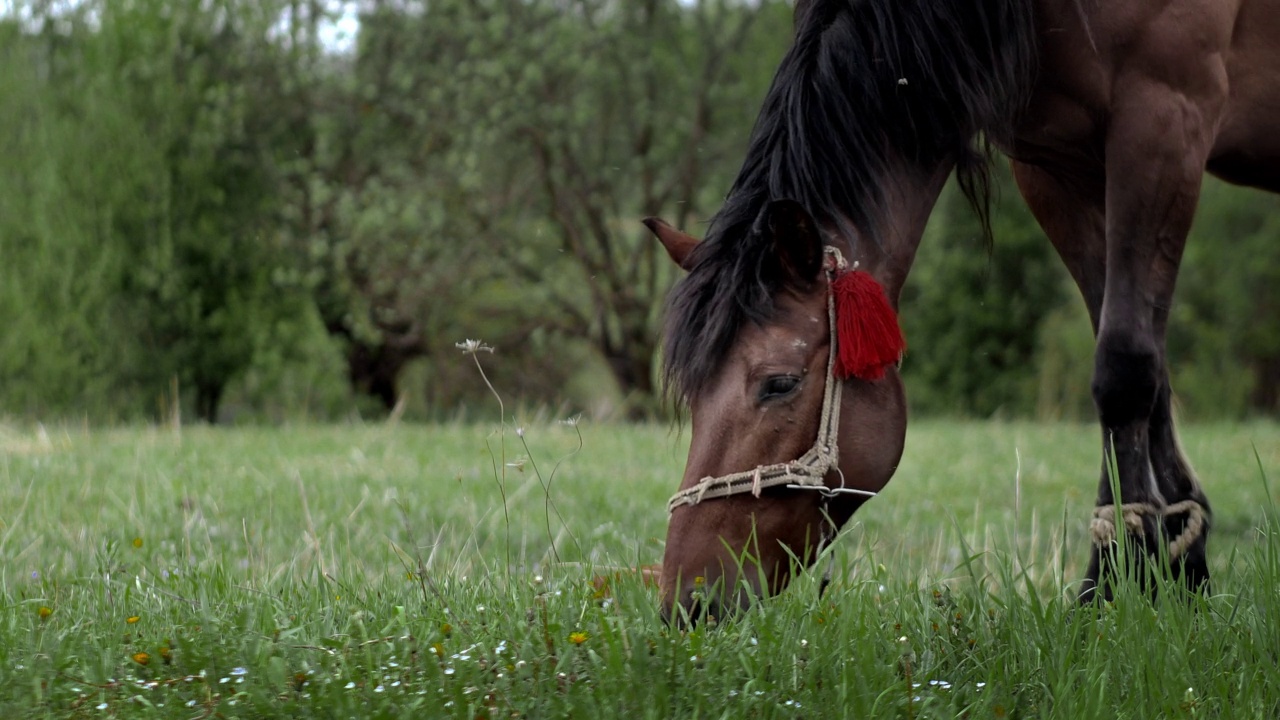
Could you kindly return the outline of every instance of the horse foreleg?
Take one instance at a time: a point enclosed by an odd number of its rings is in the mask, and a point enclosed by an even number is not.
[[[1148,435],[1150,460],[1157,482],[1166,501],[1163,518],[1163,527],[1169,550],[1173,573],[1188,589],[1209,592],[1209,570],[1207,565],[1206,544],[1209,532],[1210,510],[1209,502],[1176,437],[1171,405],[1171,390],[1166,374],[1165,381],[1158,394],[1149,425]]]
[[[1015,161],[1012,165],[1014,177],[1025,200],[1056,249],[1080,291],[1086,305],[1096,336],[1100,323],[1105,292],[1107,252],[1104,179],[1100,167],[1095,175],[1084,169],[1058,176],[1040,167]],[[1207,510],[1207,503],[1176,440],[1171,413],[1167,372],[1162,361],[1156,373],[1157,389],[1145,431],[1147,442],[1146,459],[1128,457],[1129,474],[1154,478],[1155,492],[1121,494],[1127,501],[1137,495],[1161,497],[1175,505],[1191,499]],[[1164,515],[1164,538],[1188,538],[1190,545],[1173,566],[1189,587],[1198,587],[1207,582],[1208,572],[1204,560],[1205,525],[1194,539],[1186,532],[1193,529],[1191,512]],[[1080,594],[1083,600],[1093,599],[1099,586],[1109,587],[1102,576],[1115,567],[1110,540],[1092,547],[1088,573]],[[1104,460],[1097,503],[1105,508],[1114,506],[1109,473]],[[1167,320],[1167,308],[1157,308],[1152,317],[1152,328],[1162,339]],[[1152,521],[1141,536],[1153,538],[1152,550],[1159,541],[1158,527]],[[1104,424],[1104,438],[1114,437]]]
[[[1194,478],[1176,445],[1169,407],[1168,373],[1165,363],[1165,332],[1182,254],[1199,197],[1201,181],[1221,103],[1211,66],[1188,69],[1189,77],[1203,71],[1194,92],[1171,92],[1167,85],[1139,72],[1119,77],[1113,96],[1124,99],[1115,104],[1106,140],[1106,268],[1102,308],[1098,317],[1093,392],[1104,434],[1104,468],[1092,530],[1095,546],[1088,579],[1107,596],[1111,592],[1105,578],[1117,574],[1116,540],[1125,535],[1146,552],[1129,554],[1125,572],[1145,583],[1152,575],[1146,561],[1168,557],[1183,580],[1196,590],[1209,579],[1203,555],[1208,512]]]

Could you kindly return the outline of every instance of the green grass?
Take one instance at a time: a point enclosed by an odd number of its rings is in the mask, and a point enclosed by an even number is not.
[[[836,548],[837,581],[822,599],[812,578],[736,621],[683,633],[662,625],[653,591],[625,575],[602,597],[590,580],[610,567],[658,562],[665,530],[665,502],[680,474],[687,437],[668,428],[530,423],[521,439],[509,430],[504,443],[492,426],[377,426],[103,431],[0,429],[0,717],[764,717],[1106,717],[1280,717],[1280,550],[1264,477],[1280,478],[1280,428],[1273,424],[1189,427],[1183,440],[1215,503],[1214,596],[1204,603],[1155,603],[1128,594],[1102,609],[1077,610],[1068,598],[1086,557],[1086,528],[1098,472],[1097,431],[1089,425],[927,422],[912,424],[902,468],[885,493],[861,511]]]

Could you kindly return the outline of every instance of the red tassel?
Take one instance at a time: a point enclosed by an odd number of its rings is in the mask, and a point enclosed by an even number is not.
[[[882,378],[888,366],[898,362],[907,347],[895,313],[882,286],[868,273],[858,270],[840,273],[831,285],[835,300],[837,355],[835,375],[842,379],[853,377],[868,381]]]

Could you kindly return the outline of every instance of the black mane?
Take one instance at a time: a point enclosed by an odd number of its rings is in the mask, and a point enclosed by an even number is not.
[[[795,42],[780,64],[755,125],[744,162],[722,209],[712,220],[706,239],[697,247],[691,272],[674,290],[668,304],[665,332],[665,384],[689,399],[709,382],[744,323],[769,320],[779,280],[770,260],[770,240],[756,225],[761,212],[771,199],[798,200],[822,226],[874,232],[871,221],[880,199],[879,183],[891,158],[902,158],[928,168],[954,158],[962,188],[987,225],[989,140],[1001,144],[1011,139],[1014,121],[1032,84],[1037,49],[1029,0],[803,0],[798,4]]]

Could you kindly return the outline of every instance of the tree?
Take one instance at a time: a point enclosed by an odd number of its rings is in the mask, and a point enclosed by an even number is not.
[[[1280,325],[1274,320],[1280,316],[1280,217],[1276,216],[1277,198],[1260,192],[1232,187],[1213,180],[1206,181],[1197,218],[1184,255],[1183,269],[1170,321],[1169,352],[1175,390],[1194,415],[1239,417],[1251,413],[1280,414]]]
[[[901,300],[903,323],[910,348],[903,371],[913,408],[929,413],[956,415],[1028,415],[1035,407],[1039,352],[1037,329],[1050,313],[1066,302],[1079,302],[1067,289],[1066,274],[1049,243],[1016,193],[1007,171],[999,172],[999,194],[992,210],[993,248],[984,249],[980,224],[954,185],[948,186],[933,215]]]
[[[282,263],[272,217],[278,212],[274,152],[284,147],[269,85],[279,66],[270,34],[279,12],[271,3],[140,0],[101,0],[71,6],[40,4],[31,8],[38,33],[34,46],[35,109],[42,121],[26,131],[40,137],[28,151],[27,168],[44,179],[37,187],[20,175],[16,179],[36,209],[59,202],[59,225],[33,226],[25,243],[57,248],[64,261],[84,253],[97,281],[93,314],[105,317],[88,333],[78,333],[67,348],[82,363],[108,365],[104,380],[155,399],[176,379],[193,393],[197,417],[213,422],[226,385],[247,369],[272,332],[275,319],[296,313],[299,297],[277,282]],[[83,368],[67,370],[73,399],[80,391],[76,384],[94,376]],[[82,301],[74,298],[50,313],[65,319]],[[42,367],[13,370],[44,375]],[[32,264],[49,263],[49,258],[32,257]]]

